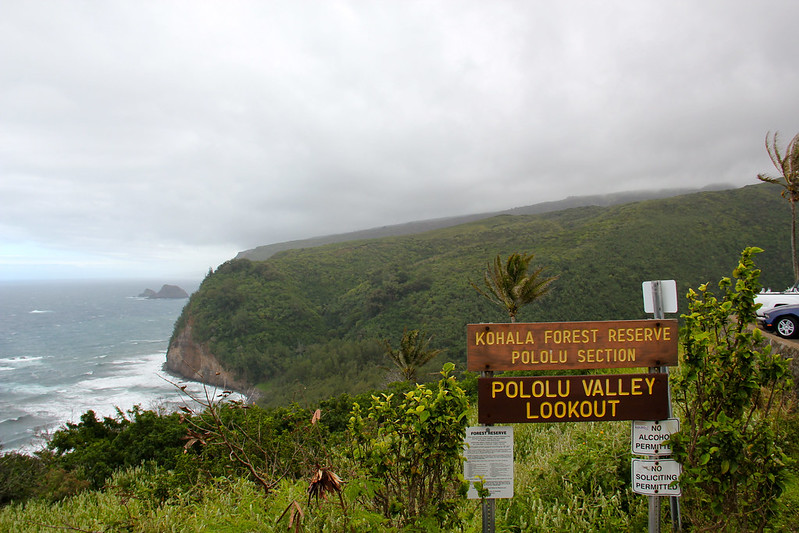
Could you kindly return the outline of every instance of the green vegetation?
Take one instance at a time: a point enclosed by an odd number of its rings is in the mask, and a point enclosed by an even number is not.
[[[480,501],[466,500],[461,458],[464,428],[476,418],[475,406],[468,407],[464,390],[450,373],[454,365],[446,365],[438,382],[424,385],[397,384],[392,390],[355,397],[344,395],[320,403],[316,412],[298,407],[265,409],[234,404],[216,404],[217,414],[183,412],[182,417],[139,411],[139,416],[120,417],[125,430],[144,436],[140,450],[136,440],[127,446],[143,459],[139,465],[120,464],[96,489],[85,486],[58,497],[19,495],[0,510],[0,531],[41,532],[56,529],[91,531],[284,531],[290,528],[306,531],[480,531]],[[496,502],[499,531],[610,531],[639,530],[646,522],[646,498],[631,494],[629,468],[629,424],[625,423],[524,424],[516,427],[516,497]],[[66,469],[76,480],[90,474],[75,458],[87,456],[85,451],[109,444],[109,432],[92,433],[98,422],[89,414],[78,424],[62,429],[65,434],[83,436],[75,441],[76,447],[34,470],[37,477],[49,469]],[[164,426],[183,433],[182,446],[145,452],[148,432],[144,427],[150,414],[163,419]],[[319,472],[342,482],[327,491],[318,491]],[[248,460],[240,461],[223,441],[228,437],[235,439],[234,448],[248,448]],[[270,480],[268,491],[257,477]]]
[[[194,339],[207,344],[223,365],[261,389],[263,405],[284,405],[291,400],[306,405],[341,392],[356,393],[385,385],[385,357],[380,341],[388,339],[396,346],[404,330],[426,330],[435,336],[429,348],[442,350],[460,369],[465,361],[464,328],[470,322],[501,322],[506,312],[480,296],[468,283],[484,272],[487,259],[521,250],[535,250],[536,261],[558,277],[548,295],[518,312],[519,321],[611,320],[644,318],[641,301],[641,281],[655,279],[676,279],[680,295],[710,279],[719,279],[731,270],[730,259],[750,245],[762,247],[763,285],[782,288],[792,284],[789,242],[789,209],[779,196],[777,186],[765,183],[734,190],[701,193],[610,207],[586,207],[535,215],[496,217],[416,235],[341,243],[282,252],[263,262],[236,259],[218,267],[192,296],[176,326],[176,332],[191,320]],[[419,371],[420,380],[433,375],[443,362],[441,355]]]
[[[90,410],[76,423],[67,425],[55,434],[47,447],[58,451],[38,455],[4,454],[0,463],[0,500],[7,506],[0,510],[0,531],[36,531],[58,528],[86,531],[109,530],[153,531],[172,530],[260,531],[286,528],[286,523],[339,530],[365,531],[415,527],[425,530],[456,527],[465,520],[461,492],[462,448],[468,410],[467,395],[450,373],[455,365],[446,364],[438,382],[412,387],[405,382],[380,395],[344,396],[322,402],[313,413],[300,407],[265,409],[236,402],[214,401],[214,392],[196,402],[197,410],[185,406],[180,414],[161,415],[136,408],[126,415],[98,420]],[[49,472],[81,482],[63,484],[72,490],[54,495]],[[238,510],[218,510],[229,505],[246,506]],[[192,519],[190,509],[205,520]]]
[[[789,407],[792,390],[792,380],[786,359],[772,352],[772,347],[764,342],[762,333],[756,328],[754,296],[761,289],[758,280],[760,271],[754,267],[753,255],[762,250],[750,248],[743,252],[739,265],[733,272],[734,281],[725,276],[719,284],[721,297],[714,296],[705,283],[688,294],[689,309],[681,335],[684,356],[672,381],[683,429],[671,438],[675,458],[683,465],[684,473],[681,482],[685,497],[685,516],[698,530],[731,531],[763,530],[779,512],[779,497],[787,484],[789,459],[784,450],[796,436],[787,422],[793,415]]]
[[[462,475],[463,467],[462,450],[467,418],[468,405],[465,393],[449,374],[454,368],[453,363],[447,363],[436,388],[419,385],[398,398],[391,394],[374,395],[366,414],[356,402],[349,423],[349,432],[353,445],[350,456],[355,464],[367,472],[359,490],[367,508],[382,514],[393,527],[428,530],[440,528],[452,529],[461,524],[458,507],[467,487]]]
[[[416,382],[418,368],[425,364],[438,355],[442,350],[431,349],[428,347],[432,339],[422,332],[418,330],[405,330],[401,339],[399,348],[393,349],[389,341],[385,341],[386,354],[398,369],[403,379],[407,381]]]
[[[282,479],[267,498],[257,483],[245,477],[218,475],[189,487],[177,485],[178,471],[169,471],[151,464],[119,470],[107,481],[104,490],[89,490],[53,503],[43,500],[31,500],[24,504],[13,504],[0,509],[0,530],[19,532],[48,532],[58,528],[65,530],[153,532],[168,531],[201,532],[286,531],[293,511],[294,524],[301,524],[300,531],[481,531],[480,501],[455,498],[447,504],[448,515],[436,514],[411,517],[403,501],[393,505],[391,520],[373,510],[381,491],[387,491],[382,480],[376,483],[362,468],[360,477],[354,477],[346,466],[337,471],[344,481],[343,498],[346,504],[344,510],[335,494],[309,503],[308,490],[312,467],[304,477]],[[646,529],[646,498],[632,494],[629,489],[629,423],[587,423],[583,424],[523,425],[516,427],[516,496],[511,500],[497,500],[498,531],[529,531],[552,532],[583,531],[641,531]],[[447,490],[450,495],[458,483],[456,478]],[[331,455],[345,459],[331,448]],[[409,525],[400,529],[398,525],[403,522]]]
[[[73,471],[82,479],[87,480],[92,488],[100,488],[108,477],[119,468],[138,465],[145,460],[153,460],[166,468],[173,468],[182,449],[185,432],[178,426],[178,415],[159,416],[152,411],[145,411],[135,407],[126,415],[118,410],[116,418],[106,417],[100,422],[93,411],[88,411],[81,416],[80,423],[67,423],[66,427],[53,435],[48,444],[59,464],[69,471]]]
[[[461,479],[453,443],[466,420],[473,425],[477,414],[473,405],[461,420],[462,396],[452,382],[358,398],[359,407],[352,412],[339,407],[353,406],[353,398],[340,397],[329,401],[314,425],[312,413],[294,406],[289,411],[308,441],[294,449],[296,472],[280,478],[267,495],[260,484],[218,447],[193,445],[172,470],[151,461],[118,469],[97,489],[76,490],[58,497],[17,498],[0,509],[0,531],[35,532],[63,530],[156,532],[165,531],[287,531],[290,522],[303,531],[481,531],[480,501],[460,497]],[[630,486],[630,426],[628,422],[559,423],[515,425],[515,496],[511,499],[497,501],[497,530],[547,532],[594,531],[646,531],[647,498],[632,493]],[[775,531],[793,530],[797,517],[799,484],[794,474],[779,501],[772,522]],[[317,500],[309,490],[315,472],[323,468],[342,477],[342,495],[324,494]],[[276,411],[251,409],[266,421],[263,429],[275,429],[282,419]],[[420,494],[424,481],[435,475],[432,493]],[[455,392],[446,402],[439,401],[441,390]],[[442,435],[434,434],[436,424],[447,428]],[[662,531],[670,527],[664,508]],[[441,494],[440,506],[427,498]],[[433,411],[423,423],[419,413]],[[381,425],[382,416],[388,416],[389,424]],[[702,530],[687,524],[686,531]],[[332,431],[343,422],[345,430]],[[432,446],[425,438],[437,438]]]
[[[217,403],[213,391],[180,414],[161,415],[138,409],[99,421],[92,411],[55,434],[48,449],[33,457],[5,454],[0,464],[0,530],[37,532],[58,529],[85,531],[378,531],[480,531],[480,501],[464,499],[461,452],[465,426],[475,423],[476,409],[468,406],[469,392],[451,374],[455,364],[447,363],[437,382],[413,386],[405,381],[379,393],[334,397],[308,409],[296,405],[267,409],[238,402]],[[791,408],[793,395],[786,362],[760,343],[761,333],[748,331],[759,273],[753,266],[751,249],[745,251],[734,275],[736,283],[723,279],[721,300],[709,293],[706,284],[688,294],[691,305],[681,337],[685,352],[675,389],[684,429],[672,439],[676,455],[685,465],[685,513],[688,530],[762,531],[792,528],[798,517],[799,475],[787,468],[799,455],[795,444],[799,419]],[[498,531],[641,531],[647,522],[647,498],[631,493],[629,421],[519,425],[515,426],[515,497],[496,502]]]

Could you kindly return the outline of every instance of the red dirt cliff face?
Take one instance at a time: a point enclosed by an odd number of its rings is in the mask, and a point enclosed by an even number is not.
[[[166,355],[166,369],[189,380],[202,382],[211,385],[239,391],[245,391],[251,387],[235,379],[232,374],[222,368],[220,364],[209,350],[207,345],[197,343],[193,341],[191,333],[193,320],[189,319],[184,328],[171,342]]]

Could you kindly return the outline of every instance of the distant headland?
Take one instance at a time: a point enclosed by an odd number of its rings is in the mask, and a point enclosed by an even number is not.
[[[151,299],[181,299],[189,297],[188,293],[183,289],[175,285],[164,284],[158,292],[156,292],[149,288],[144,290],[139,296],[139,297]]]

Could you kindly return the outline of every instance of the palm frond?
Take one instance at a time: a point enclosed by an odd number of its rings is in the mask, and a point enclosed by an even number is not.
[[[543,276],[543,266],[530,271],[530,265],[534,257],[533,253],[527,254],[512,253],[504,263],[499,255],[488,265],[483,277],[485,289],[470,281],[470,285],[479,293],[493,303],[502,307],[507,311],[512,322],[513,322],[521,307],[545,295],[550,289],[551,283],[556,280],[557,276],[549,277]]]
[[[395,365],[400,371],[404,379],[413,382],[416,378],[416,373],[418,369],[442,352],[442,350],[429,348],[429,345],[432,340],[432,336],[426,337],[426,334],[418,330],[409,330],[405,329],[401,338],[399,348],[393,349],[389,341],[384,339],[383,343],[386,348],[386,353]]]

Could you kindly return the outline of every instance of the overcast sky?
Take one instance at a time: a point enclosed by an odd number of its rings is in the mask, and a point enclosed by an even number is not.
[[[239,252],[259,245],[431,218],[499,210],[578,195],[727,183],[736,187],[754,183],[759,172],[775,173],[764,147],[765,134],[779,129],[784,145],[799,129],[799,3],[794,0],[610,1],[267,1],[67,1],[3,0],[0,4],[0,279],[86,277],[198,278]]]

